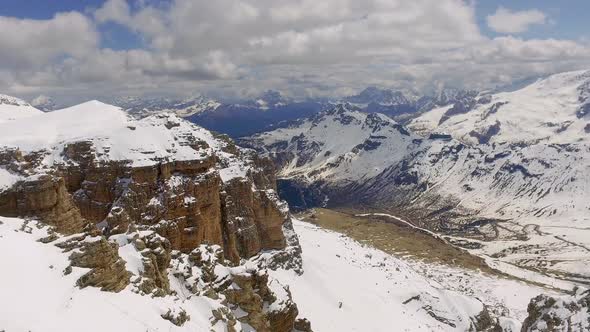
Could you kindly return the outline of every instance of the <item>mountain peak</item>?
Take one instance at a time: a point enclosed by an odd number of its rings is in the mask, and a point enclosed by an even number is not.
[[[254,102],[259,108],[264,109],[286,105],[290,101],[283,96],[281,92],[274,90],[267,90],[258,97],[256,98]]]
[[[48,111],[52,111],[56,109],[56,104],[52,97],[41,94],[32,100],[30,104],[35,107],[41,110],[46,112]]]
[[[382,105],[386,105],[390,106],[395,105],[406,105],[411,103],[402,92],[396,91],[389,89],[384,89],[373,86],[369,86],[356,95],[346,98],[346,101],[357,104],[367,104],[374,103]]]
[[[44,113],[36,108],[32,106],[28,103],[18,98],[6,95],[0,94],[0,124],[6,122],[20,119],[21,118],[26,118],[38,115]]]
[[[31,106],[30,104],[21,99],[14,97],[8,95],[0,94],[0,105],[4,105],[21,106]]]

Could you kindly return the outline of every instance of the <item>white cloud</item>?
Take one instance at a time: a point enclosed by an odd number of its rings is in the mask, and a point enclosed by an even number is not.
[[[0,16],[0,63],[0,67],[10,68],[37,67],[45,65],[59,57],[68,56],[75,56],[80,57],[87,54],[97,47],[99,36],[91,20],[77,12],[57,13],[52,19],[42,20],[20,19]]]
[[[547,18],[545,14],[539,10],[535,9],[520,11],[512,11],[503,7],[499,7],[494,14],[487,16],[487,25],[493,30],[500,33],[521,33],[527,31],[531,25],[547,24]]]
[[[590,67],[590,48],[588,43],[563,40],[543,39],[532,40],[510,37],[488,38],[482,34],[476,22],[475,9],[471,1],[455,0],[323,0],[221,0],[211,1],[173,0],[165,5],[150,5],[150,1],[110,0],[87,16],[77,13],[58,14],[53,20],[42,21],[0,18],[1,31],[17,31],[22,24],[29,33],[1,34],[0,43],[10,47],[0,49],[0,91],[5,93],[78,95],[131,93],[142,91],[162,93],[169,92],[219,91],[241,95],[274,88],[297,95],[330,95],[350,92],[371,84],[419,90],[442,84],[460,87],[483,88],[515,79],[558,71]],[[145,44],[144,49],[122,50],[100,49],[96,27],[108,22],[120,24],[136,34]],[[518,27],[511,18],[511,29],[522,28],[522,20]]]

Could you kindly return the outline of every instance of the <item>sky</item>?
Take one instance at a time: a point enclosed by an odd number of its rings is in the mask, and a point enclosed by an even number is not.
[[[185,95],[202,94],[231,98],[251,97],[267,89],[276,89],[292,97],[342,96],[354,93],[370,85],[422,94],[446,87],[487,89],[557,72],[590,68],[590,27],[586,13],[590,12],[590,0],[555,1],[551,0],[322,0],[89,0],[0,0],[0,86],[0,92],[30,99],[42,94],[67,102],[131,95]]]

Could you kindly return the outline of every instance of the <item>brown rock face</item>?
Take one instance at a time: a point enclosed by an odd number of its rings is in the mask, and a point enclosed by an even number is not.
[[[100,162],[91,142],[82,141],[67,145],[63,152],[66,162],[34,180],[21,181],[8,190],[0,193],[0,215],[6,216],[37,217],[66,234],[81,232],[88,224],[102,226],[107,234],[125,233],[131,224],[136,225],[141,229],[152,229],[169,240],[172,249],[188,252],[202,244],[217,244],[223,247],[230,260],[237,263],[242,258],[249,258],[264,249],[281,249],[287,245],[282,230],[283,223],[288,222],[288,214],[274,193],[275,183],[271,161],[259,159],[252,155],[239,155],[246,153],[235,147],[227,150],[251,165],[246,177],[239,177],[223,182],[217,170],[224,167],[215,155],[197,157],[191,161],[162,161],[150,166],[132,167],[129,162],[121,161]],[[10,166],[25,178],[35,164],[16,149],[0,154],[0,166],[6,167]],[[202,148],[205,142],[194,142],[196,148]]]
[[[76,240],[57,245],[69,249],[79,249],[70,255],[71,266],[73,266],[92,269],[78,280],[77,285],[83,288],[89,286],[99,287],[104,291],[109,291],[118,292],[124,289],[129,283],[130,274],[125,268],[125,262],[119,257],[117,244],[108,242],[101,236],[95,240],[75,242]]]
[[[37,179],[24,181],[17,183],[11,190],[0,193],[0,215],[10,217],[37,217],[41,219],[46,223],[56,227],[59,232],[66,234],[71,234],[80,232],[86,227],[88,223],[81,215],[79,210],[72,200],[71,196],[68,192],[63,179],[50,176],[42,176]]]

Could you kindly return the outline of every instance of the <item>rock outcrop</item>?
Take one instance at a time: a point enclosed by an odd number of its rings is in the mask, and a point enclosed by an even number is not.
[[[311,331],[311,326],[309,322],[303,319],[297,320],[298,312],[297,306],[293,301],[288,287],[281,285],[278,280],[270,278],[266,271],[254,265],[231,267],[219,246],[213,245],[203,245],[193,251],[188,255],[177,252],[174,256],[173,273],[176,277],[189,281],[187,291],[215,299],[221,299],[227,303],[228,310],[223,309],[212,312],[217,321],[225,321],[229,327],[236,325],[236,321],[250,325],[257,331],[264,332],[290,332],[297,326],[307,328],[301,331]]]
[[[545,332],[586,331],[590,330],[590,291],[578,289],[572,296],[556,297],[545,295],[540,295],[532,299],[527,308],[528,316],[523,323],[521,331],[524,332],[534,332],[532,331]]]
[[[129,285],[129,279],[131,275],[125,268],[125,261],[121,259],[118,253],[118,245],[108,242],[104,237],[100,236],[91,237],[89,236],[81,236],[56,245],[63,248],[67,251],[72,251],[70,258],[71,264],[69,270],[72,266],[91,269],[91,270],[78,279],[77,285],[82,288],[90,286],[98,287],[105,291],[119,292]],[[63,273],[69,273],[68,270]]]

